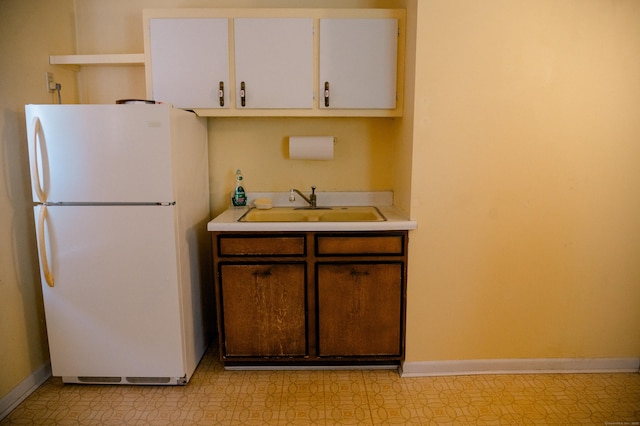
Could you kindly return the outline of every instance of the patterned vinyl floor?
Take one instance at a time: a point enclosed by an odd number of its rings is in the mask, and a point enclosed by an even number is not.
[[[640,425],[640,374],[581,374],[491,375],[442,377],[400,378],[396,371],[386,370],[280,371],[225,371],[217,359],[217,352],[214,347],[206,354],[188,385],[184,387],[83,385],[65,385],[57,378],[50,378],[2,421],[0,425],[301,425],[526,425]]]

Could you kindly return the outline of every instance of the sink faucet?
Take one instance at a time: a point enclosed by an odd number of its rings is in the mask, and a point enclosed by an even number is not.
[[[298,189],[292,188],[290,190],[289,201],[295,201],[295,193],[299,194],[310,206],[312,208],[316,208],[317,206],[315,190],[316,190],[316,186],[312,186],[311,189],[311,193],[308,198],[300,191]]]

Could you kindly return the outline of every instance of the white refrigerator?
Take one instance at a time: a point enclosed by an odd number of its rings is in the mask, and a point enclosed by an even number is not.
[[[211,285],[210,244],[205,225],[210,219],[206,122],[189,112],[162,105],[26,105],[26,120],[36,228],[52,374],[67,383],[150,384],[187,384],[206,349],[210,327],[206,313]]]

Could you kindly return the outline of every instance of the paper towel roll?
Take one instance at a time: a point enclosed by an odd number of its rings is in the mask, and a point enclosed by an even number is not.
[[[296,159],[319,160],[329,160],[333,159],[334,141],[334,136],[291,136],[289,139],[289,159]]]

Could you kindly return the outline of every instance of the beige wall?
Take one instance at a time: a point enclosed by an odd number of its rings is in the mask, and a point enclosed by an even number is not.
[[[210,172],[213,215],[218,214],[227,209],[229,202],[229,193],[233,189],[236,169],[241,167],[247,191],[288,191],[292,186],[308,193],[312,185],[316,185],[319,191],[371,191],[392,189],[393,137],[394,119],[352,119],[250,118],[232,119],[209,119],[210,155]],[[288,160],[286,151],[288,146],[288,135],[334,135],[337,141],[334,147],[334,159],[330,161]]]
[[[640,2],[632,0],[511,1],[419,0],[418,11],[417,63],[411,213],[421,228],[410,237],[410,257],[407,356],[409,361],[554,357],[639,357],[640,349],[640,149]]]
[[[58,0],[54,7],[43,8],[43,2],[38,0],[0,0],[0,234],[0,399],[48,360],[48,354],[35,242],[31,195],[29,181],[24,106],[28,103],[52,103],[54,98],[46,91],[45,71],[54,71],[56,79],[63,86],[65,102],[77,101],[74,74],[48,65],[49,51],[72,49],[74,44],[74,0]]]

